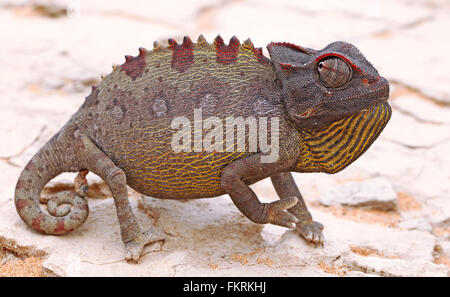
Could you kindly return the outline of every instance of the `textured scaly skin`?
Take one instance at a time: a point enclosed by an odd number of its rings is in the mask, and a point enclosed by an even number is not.
[[[380,134],[389,119],[391,110],[386,101],[389,90],[388,84],[354,46],[347,43],[334,43],[320,51],[302,48],[288,43],[271,43],[268,48],[272,61],[263,56],[261,49],[255,49],[249,40],[241,44],[234,36],[227,46],[219,36],[209,45],[201,35],[195,44],[187,36],[180,45],[170,38],[168,47],[162,47],[155,42],[153,52],[141,48],[137,57],[126,56],[126,62],[120,66],[113,66],[113,72],[102,79],[68,123],[32,158],[23,171],[16,186],[15,201],[17,211],[26,224],[45,234],[65,234],[79,227],[87,217],[88,209],[84,196],[87,190],[86,173],[92,171],[104,179],[112,191],[121,229],[122,238],[128,251],[127,260],[137,261],[145,244],[163,238],[159,231],[154,229],[141,232],[128,202],[126,184],[143,194],[158,198],[176,199],[213,197],[228,193],[237,207],[251,220],[258,223],[269,223],[296,228],[305,239],[316,244],[323,244],[322,225],[313,220],[289,171],[337,173],[358,158]],[[182,116],[188,118],[194,126],[194,109],[201,109],[203,118],[214,116],[224,119],[228,117],[279,118],[279,159],[273,163],[267,164],[258,161],[263,152],[238,151],[224,152],[191,151],[175,153],[170,144],[175,130],[171,128],[172,119]],[[61,172],[80,172],[76,180],[76,196],[68,197],[69,193],[62,193],[47,204],[50,215],[41,210],[39,203],[40,192],[47,182]],[[318,79],[317,65],[331,56],[341,61],[323,65],[342,65],[321,76],[339,75],[333,84],[341,84],[346,81],[345,64],[353,75],[346,85],[338,88],[324,87]],[[261,204],[248,185],[270,176],[281,201]],[[73,209],[58,208],[59,203],[73,203]],[[246,149],[250,145],[246,136]],[[203,129],[203,137],[209,132]]]
[[[238,51],[236,62],[222,65],[216,61],[216,45],[206,43],[193,45],[193,63],[181,72],[172,66],[172,56],[178,51],[170,47],[164,48],[145,54],[145,74],[133,80],[120,66],[107,76],[93,93],[99,103],[94,105],[93,98],[89,98],[84,108],[75,120],[80,126],[85,125],[89,137],[96,140],[97,146],[109,156],[117,166],[126,172],[128,185],[139,192],[153,197],[177,199],[205,197],[214,197],[225,193],[220,184],[220,176],[224,167],[235,160],[247,157],[252,153],[245,152],[217,153],[184,152],[176,153],[171,149],[171,140],[175,130],[171,129],[171,122],[175,117],[184,116],[194,123],[193,108],[201,108],[203,117],[216,116],[223,118],[230,116],[255,116],[266,115],[282,117],[279,94],[268,88],[272,83],[273,75],[271,66],[266,58],[262,64],[258,61],[253,49],[236,44]],[[264,102],[252,100],[258,96],[267,98]],[[179,52],[189,45],[179,46]]]

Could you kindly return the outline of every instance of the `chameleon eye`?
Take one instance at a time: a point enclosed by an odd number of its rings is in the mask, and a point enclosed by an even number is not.
[[[344,61],[338,58],[334,57],[335,58],[330,58],[323,60],[318,64],[317,68],[320,80],[327,87],[333,88],[337,88],[342,86],[350,80],[352,76],[352,71],[348,64]]]

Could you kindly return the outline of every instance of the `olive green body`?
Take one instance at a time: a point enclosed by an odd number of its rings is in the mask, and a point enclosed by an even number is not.
[[[213,45],[207,45],[194,48],[194,64],[182,72],[172,68],[171,61],[172,50],[166,48],[146,54],[146,71],[139,77],[134,80],[118,67],[109,75],[105,77],[72,119],[114,163],[125,172],[128,185],[140,193],[154,197],[176,199],[210,197],[221,195],[225,193],[221,186],[220,178],[223,168],[235,160],[243,158],[255,153],[248,151],[248,137],[246,137],[246,151],[221,152],[215,151],[210,152],[194,150],[194,125],[203,124],[194,121],[194,109],[201,110],[203,121],[212,115],[222,120],[225,133],[225,121],[227,117],[259,118],[267,116],[269,123],[268,133],[270,139],[270,118],[277,117],[280,121],[280,130],[292,129],[285,120],[281,98],[273,79],[273,70],[271,64],[258,62],[253,52],[241,47],[236,63],[220,64],[216,62],[216,52]],[[175,152],[171,142],[178,129],[171,128],[172,122],[178,117],[186,117],[192,123],[191,152]],[[211,130],[203,128],[202,139]],[[253,180],[247,183],[257,182]]]

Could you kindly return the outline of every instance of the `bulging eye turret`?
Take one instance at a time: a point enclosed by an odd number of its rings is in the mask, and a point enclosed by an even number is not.
[[[342,86],[348,82],[352,77],[352,70],[350,66],[346,62],[341,59],[336,57],[331,57],[333,58],[328,58],[323,60],[318,63],[317,69],[319,76],[320,81],[327,87],[332,88],[337,88]]]

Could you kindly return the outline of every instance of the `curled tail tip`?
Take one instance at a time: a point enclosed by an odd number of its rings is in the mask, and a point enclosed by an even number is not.
[[[52,235],[63,235],[69,233],[82,225],[87,218],[89,213],[89,209],[87,201],[83,198],[76,195],[69,191],[65,191],[57,194],[56,197],[49,199],[47,206],[48,213],[42,210],[39,204],[29,199],[15,199],[16,208],[20,216],[27,225],[40,233]],[[70,203],[72,207],[65,205]]]
[[[56,176],[66,171],[71,166],[72,162],[69,158],[60,156],[57,148],[61,146],[57,139],[54,137],[38,151],[28,163],[23,170],[16,184],[14,200],[17,212],[24,222],[32,228],[41,233],[55,235],[61,235],[69,233],[82,225],[87,218],[89,211],[87,201],[83,198],[76,195],[62,192],[58,193],[55,198],[49,199],[53,201],[47,206],[48,212],[42,209],[40,203],[40,194],[45,185]],[[66,205],[61,206],[61,204],[71,204],[72,208]]]

